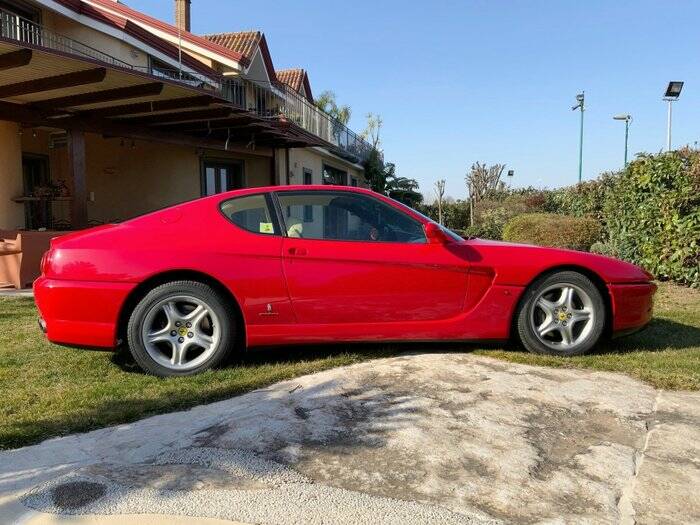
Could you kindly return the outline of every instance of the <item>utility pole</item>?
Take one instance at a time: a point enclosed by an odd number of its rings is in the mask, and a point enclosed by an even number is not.
[[[584,115],[585,91],[577,95],[576,94],[576,98],[577,104],[571,108],[573,112],[577,109],[580,109],[580,126],[579,149],[578,179],[579,184],[582,180],[582,178],[583,141],[584,123]]]
[[[667,121],[667,151],[671,151],[671,146],[672,142],[671,138],[672,120],[672,103],[678,99],[682,90],[684,82],[682,81],[670,81],[663,98],[668,104]]]
[[[628,146],[629,126],[632,121],[632,116],[629,114],[621,114],[613,117],[614,120],[623,121],[625,122],[625,136],[624,159],[624,166],[626,167],[628,163]]]

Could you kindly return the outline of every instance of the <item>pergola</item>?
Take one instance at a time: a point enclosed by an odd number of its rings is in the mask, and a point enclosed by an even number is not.
[[[71,222],[76,229],[87,225],[87,202],[85,148],[85,133],[94,133],[109,137],[147,140],[219,150],[250,150],[255,147],[290,148],[330,145],[281,116],[267,117],[226,100],[204,82],[197,84],[191,79],[166,78],[136,69],[106,55],[94,58],[50,48],[41,44],[41,39],[13,39],[0,36],[0,120],[13,121],[29,127],[42,127],[64,130],[68,133],[69,171],[73,185],[73,204],[71,208]]]

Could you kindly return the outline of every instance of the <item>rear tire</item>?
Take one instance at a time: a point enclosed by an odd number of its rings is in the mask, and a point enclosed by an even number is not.
[[[517,330],[520,340],[525,348],[532,353],[565,356],[573,356],[585,354],[592,350],[599,341],[604,331],[606,315],[606,307],[601,293],[592,281],[586,276],[574,271],[560,271],[538,279],[526,290],[516,315]]]
[[[132,312],[127,327],[127,337],[129,349],[134,359],[145,372],[161,377],[193,375],[215,367],[225,362],[235,349],[236,341],[236,318],[234,308],[215,290],[206,284],[194,281],[173,281],[154,288],[141,299]]]

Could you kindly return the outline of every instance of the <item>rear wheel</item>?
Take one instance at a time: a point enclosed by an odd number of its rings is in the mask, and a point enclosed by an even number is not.
[[[127,329],[127,335],[130,351],[137,363],[148,373],[162,377],[192,375],[219,365],[233,352],[235,344],[235,313],[227,302],[211,286],[195,281],[174,281],[154,288],[138,303],[131,315]]]
[[[585,354],[595,346],[603,334],[606,314],[605,305],[601,293],[589,278],[577,272],[569,271],[561,271],[542,278],[535,282],[526,292],[517,315],[517,327],[520,340],[528,351],[535,353],[569,356]]]

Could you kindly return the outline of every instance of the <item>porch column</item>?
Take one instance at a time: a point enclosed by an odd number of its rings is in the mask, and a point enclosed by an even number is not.
[[[87,198],[86,171],[85,150],[85,140],[84,131],[68,130],[68,173],[71,178],[73,187],[71,209],[71,223],[73,229],[81,229],[88,227]]]

